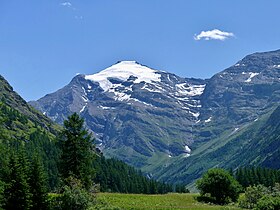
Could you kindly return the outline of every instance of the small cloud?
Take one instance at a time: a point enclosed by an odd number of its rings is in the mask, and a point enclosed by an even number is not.
[[[234,36],[234,34],[230,32],[227,32],[216,29],[209,31],[202,31],[200,34],[196,35],[195,33],[194,39],[198,41],[202,39],[207,40],[219,40],[224,41],[226,39]]]
[[[69,8],[70,11],[72,11],[73,18],[77,19],[78,20],[82,20],[83,18],[83,16],[79,14],[79,10],[75,7],[74,7],[72,3],[68,1],[64,2],[59,4],[64,7]]]
[[[67,7],[72,7],[72,6],[71,2],[64,2],[59,5]]]

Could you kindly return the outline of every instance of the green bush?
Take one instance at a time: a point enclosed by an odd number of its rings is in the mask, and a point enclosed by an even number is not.
[[[269,193],[269,189],[262,185],[257,185],[255,186],[250,186],[246,188],[244,196],[240,197],[239,202],[239,206],[243,208],[250,209],[254,209],[252,208],[256,207],[257,203],[264,195]]]
[[[72,177],[67,178],[67,185],[65,185],[62,189],[62,193],[60,194],[49,194],[48,198],[49,196],[50,209],[55,210],[84,210],[88,209],[93,206],[96,202],[94,193],[88,191],[82,187],[81,181]]]
[[[85,189],[74,187],[69,186],[65,186],[64,189],[64,191],[61,197],[61,206],[63,210],[78,210],[76,209],[82,210],[86,210],[92,203],[92,197]]]
[[[63,188],[63,192],[60,198],[61,200],[61,209],[70,210],[77,210],[77,209],[81,210],[85,210],[89,208],[93,203],[94,201],[94,195],[82,187],[82,185],[81,181],[70,176],[67,180],[68,185],[64,186]]]
[[[235,202],[238,198],[241,188],[240,184],[226,171],[225,170],[216,168],[217,169],[211,169],[206,172],[201,179],[196,182],[197,187],[200,192],[201,197],[209,197],[215,202],[213,203],[224,204],[231,202]]]
[[[257,202],[256,209],[257,210],[279,210],[280,208],[280,197],[272,197],[271,195],[267,195],[263,197]]]
[[[262,185],[250,186],[246,188],[245,193],[239,200],[239,206],[243,208],[249,209],[266,210],[279,210],[280,208],[280,186],[277,182],[273,188],[269,187],[269,188]]]
[[[280,197],[280,184],[279,183],[275,183],[275,185],[272,189],[271,195],[274,197]]]

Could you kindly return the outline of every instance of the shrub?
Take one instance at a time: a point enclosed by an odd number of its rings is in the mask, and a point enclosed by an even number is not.
[[[267,195],[263,197],[257,202],[256,206],[256,210],[279,210],[280,208],[280,197],[274,197],[270,195]]]
[[[70,210],[77,210],[77,209],[81,210],[85,210],[89,208],[94,202],[95,201],[94,196],[94,195],[82,187],[81,181],[72,177],[70,177],[67,181],[68,185],[64,186],[63,188],[63,192],[59,198],[58,197],[58,202],[61,209]]]
[[[269,193],[269,189],[266,187],[262,185],[257,185],[255,186],[250,186],[246,188],[244,196],[239,199],[239,206],[243,208],[250,209],[256,207],[257,203],[264,195]]]
[[[209,197],[215,202],[213,203],[224,204],[228,203],[232,201],[234,201],[233,202],[237,200],[240,192],[241,191],[241,187],[239,183],[226,171],[222,169],[211,169],[206,172],[201,179],[196,182],[197,187],[202,197],[204,196]]]

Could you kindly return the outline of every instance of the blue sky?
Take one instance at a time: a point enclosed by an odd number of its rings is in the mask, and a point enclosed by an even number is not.
[[[6,1],[0,0],[0,74],[4,76],[21,96],[27,100],[37,99],[66,85],[78,73],[93,74],[121,60],[135,60],[152,68],[171,72],[184,77],[209,78],[218,72],[232,65],[248,54],[256,52],[275,50],[280,48],[280,0],[162,0],[69,0],[65,1],[53,0],[12,0]]]

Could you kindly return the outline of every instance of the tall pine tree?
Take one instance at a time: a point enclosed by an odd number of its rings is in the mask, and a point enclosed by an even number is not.
[[[84,120],[76,113],[72,114],[74,115],[69,116],[67,120],[64,121],[64,129],[61,136],[60,141],[61,154],[60,163],[60,172],[64,180],[67,180],[70,176],[74,176],[75,178],[80,180],[85,188],[88,189],[92,186],[93,174],[93,165],[94,153],[93,138],[84,127]]]
[[[10,170],[9,175],[9,182],[7,183],[7,187],[5,191],[6,202],[5,209],[9,210],[20,209],[25,210],[30,209],[31,205],[31,197],[30,190],[29,186],[27,182],[26,166],[19,163],[18,157],[14,154],[12,154],[10,159],[9,166]]]
[[[29,183],[30,189],[32,196],[31,195],[32,204],[32,208],[30,209],[39,210],[47,210],[48,208],[48,202],[47,177],[43,166],[42,161],[39,157],[38,154],[34,154],[32,158],[30,169],[30,176]]]

